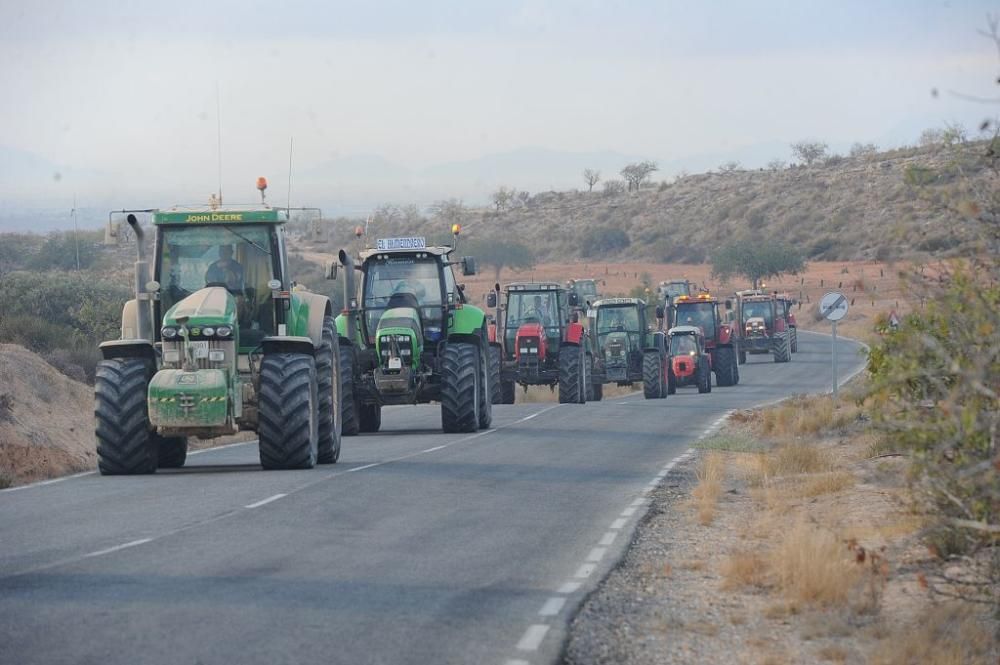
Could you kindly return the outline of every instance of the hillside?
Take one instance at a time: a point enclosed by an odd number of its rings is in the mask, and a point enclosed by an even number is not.
[[[970,247],[953,211],[968,189],[992,177],[982,158],[984,143],[968,143],[950,147],[941,145],[903,149],[854,158],[834,157],[814,167],[795,166],[774,170],[733,170],[684,176],[671,182],[653,183],[634,193],[548,192],[532,195],[504,212],[480,209],[451,210],[427,217],[412,207],[382,206],[372,215],[369,235],[419,234],[444,235],[453,221],[463,222],[468,240],[517,239],[533,248],[540,263],[588,258],[699,263],[707,259],[715,247],[731,237],[751,233],[783,238],[801,248],[811,260],[900,259],[961,254]],[[314,229],[313,246],[329,250],[352,241],[352,231],[358,220],[342,218],[325,228]],[[615,228],[627,233],[627,248],[601,247],[596,231]]]

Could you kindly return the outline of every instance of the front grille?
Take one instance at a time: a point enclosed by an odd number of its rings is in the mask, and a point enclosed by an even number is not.
[[[196,369],[202,369],[217,368],[231,361],[235,354],[235,340],[208,340],[208,351],[205,356],[196,359]],[[162,352],[163,366],[169,368],[179,368],[184,364],[183,341],[164,341],[162,345]],[[225,358],[221,361],[212,361],[209,357],[212,351],[222,350],[225,354]],[[169,359],[169,352],[177,352],[179,360],[175,362]]]

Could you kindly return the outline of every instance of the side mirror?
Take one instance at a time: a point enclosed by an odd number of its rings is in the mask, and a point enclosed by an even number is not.
[[[574,307],[579,305],[579,300],[578,295],[574,292],[570,292],[568,301],[570,306],[574,306]]]
[[[472,276],[476,274],[477,270],[476,261],[474,257],[463,257],[461,261],[463,275],[468,276]]]
[[[331,261],[326,265],[325,276],[327,280],[336,280],[338,271],[338,265],[336,261]]]
[[[657,319],[663,319],[664,317],[664,310],[663,306],[662,306],[657,305],[655,309],[655,315]]]
[[[727,299],[724,304],[726,309],[728,310],[732,310],[733,306],[732,300],[731,299]]]
[[[495,291],[490,291],[486,297],[486,301],[487,307],[491,308],[495,308],[497,304],[497,296]]]

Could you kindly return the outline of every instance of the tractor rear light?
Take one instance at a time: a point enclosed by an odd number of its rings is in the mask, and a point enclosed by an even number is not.
[[[161,331],[161,337],[165,339],[173,339],[177,337],[178,332],[176,328],[167,326],[169,327],[164,327]]]
[[[176,350],[165,350],[163,353],[163,361],[166,363],[176,363],[180,362],[180,351],[175,349]]]
[[[225,352],[222,350],[209,350],[209,360],[213,362],[223,362],[225,359]]]

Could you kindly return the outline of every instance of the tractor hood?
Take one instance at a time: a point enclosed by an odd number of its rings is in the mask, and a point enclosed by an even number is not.
[[[235,327],[237,316],[235,300],[225,287],[207,287],[188,296],[169,309],[164,316],[164,326],[179,326],[177,320],[186,316],[188,328],[207,325],[229,325]]]
[[[627,332],[619,331],[608,333],[604,341],[603,349],[606,355],[621,355],[631,350],[629,336]]]
[[[404,338],[409,338],[410,348],[409,358],[407,364],[417,365],[423,352],[424,340],[420,320],[417,310],[411,307],[395,307],[385,311],[379,319],[375,336],[376,350],[380,358],[388,357],[399,351]]]

